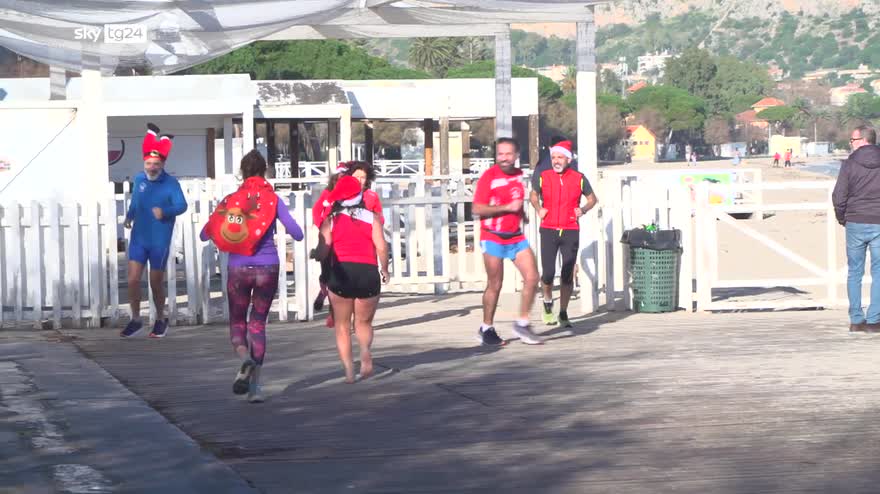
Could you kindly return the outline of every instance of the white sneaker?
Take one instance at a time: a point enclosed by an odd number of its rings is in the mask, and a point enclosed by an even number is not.
[[[250,403],[261,403],[265,401],[265,397],[262,391],[260,383],[261,366],[257,364],[251,374],[250,385],[247,398]]]
[[[533,332],[530,325],[522,326],[517,323],[513,323],[513,330],[516,335],[522,343],[532,345],[539,345],[544,343],[544,339]]]

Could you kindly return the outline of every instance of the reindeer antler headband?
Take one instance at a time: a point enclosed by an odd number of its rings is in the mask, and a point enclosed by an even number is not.
[[[152,157],[157,157],[164,161],[167,159],[173,144],[172,143],[173,135],[160,135],[160,129],[155,124],[149,123],[147,125],[148,131],[144,137],[142,146],[143,156],[145,160]]]

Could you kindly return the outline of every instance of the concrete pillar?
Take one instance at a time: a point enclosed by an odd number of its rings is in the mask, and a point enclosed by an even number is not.
[[[441,117],[439,121],[440,122],[439,135],[440,140],[439,153],[439,159],[440,175],[449,175],[449,164],[450,160],[449,153],[449,117]]]
[[[577,111],[577,148],[579,170],[586,175],[595,188],[598,184],[596,104],[596,50],[595,41],[596,27],[592,14],[586,22],[578,22],[576,43],[577,61],[577,87],[576,91]],[[598,216],[598,208],[594,208],[589,214],[582,217],[580,244],[582,250],[579,254],[580,274],[581,308],[584,313],[595,312],[598,308],[598,302],[600,250],[598,244],[600,228]],[[594,6],[589,6],[590,12],[594,14]]]
[[[339,157],[341,161],[350,161],[352,153],[351,120],[351,106],[346,106],[340,115],[339,126],[339,148],[340,150]]]
[[[66,71],[63,67],[55,66],[50,66],[49,78],[50,86],[50,100],[66,100],[66,88],[67,80]]]
[[[370,121],[364,121],[365,147],[365,152],[364,160],[369,163],[372,164],[374,160],[374,123]]]
[[[509,30],[495,35],[495,55],[496,111],[495,132],[496,138],[513,137],[512,110],[511,65],[512,63],[510,37]]]
[[[242,156],[255,148],[254,135],[254,114],[253,107],[244,109],[242,116]]]
[[[234,130],[232,117],[225,117],[224,120],[223,134],[224,148],[224,174],[229,176],[234,174],[235,168],[233,161],[234,159],[233,146]]]
[[[529,123],[528,132],[529,164],[530,168],[534,170],[537,166],[539,159],[539,139],[540,135],[539,126],[539,116],[538,114],[529,115],[528,125]]]
[[[465,171],[469,170],[470,166],[470,127],[468,123],[464,121],[461,121],[461,135],[463,155],[462,160],[462,170]]]
[[[339,148],[338,137],[340,126],[339,121],[332,119],[328,121],[328,173],[332,173],[336,168],[339,162]]]
[[[423,121],[424,143],[424,160],[425,162],[424,166],[425,176],[429,176],[433,175],[433,154],[434,150],[433,137],[433,119],[428,118]]]
[[[102,197],[106,192],[109,179],[108,150],[108,129],[106,109],[104,104],[103,87],[103,79],[99,69],[84,69],[81,74],[82,91],[81,96],[82,105],[78,109],[77,119],[81,120],[80,127],[82,134],[81,142],[85,146],[81,150],[83,169],[87,178],[83,181],[84,187],[77,187],[78,191],[86,197]]]

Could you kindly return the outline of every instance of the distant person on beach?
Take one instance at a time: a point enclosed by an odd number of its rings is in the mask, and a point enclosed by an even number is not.
[[[580,218],[596,205],[597,200],[589,181],[583,174],[570,168],[569,164],[572,156],[570,141],[562,141],[551,148],[552,168],[532,177],[532,189],[529,200],[541,220],[540,227],[541,256],[543,295],[543,322],[548,325],[558,324],[562,327],[571,327],[567,311],[574,287],[574,273],[579,247]],[[553,302],[552,291],[556,270],[557,258],[561,255],[562,261],[560,280],[560,309],[558,317],[553,313]],[[586,204],[581,206],[581,197],[586,197]]]
[[[697,164],[697,155],[696,151],[691,151],[690,155],[689,156],[689,162],[691,166],[696,166]]]
[[[148,124],[148,130],[142,142],[142,151],[145,169],[135,177],[130,203],[123,226],[132,229],[128,253],[128,293],[132,319],[120,333],[120,337],[132,337],[144,327],[140,315],[141,281],[145,267],[149,263],[149,275],[156,315],[156,320],[149,337],[162,339],[167,333],[168,320],[165,316],[165,272],[170,250],[176,216],[183,214],[188,207],[180,185],[176,178],[165,172],[165,164],[171,149],[173,136],[160,134],[159,128],[153,124]]]
[[[773,165],[774,167],[778,167],[780,162],[781,156],[779,152],[777,151],[774,155],[773,160],[774,158]]]
[[[511,260],[523,277],[523,285],[518,316],[513,325],[513,331],[524,344],[540,344],[544,341],[532,331],[529,316],[535,298],[538,282],[538,272],[535,256],[522,229],[525,195],[522,179],[523,172],[515,165],[520,151],[517,142],[509,138],[499,138],[496,143],[496,164],[484,172],[477,183],[473,199],[473,213],[480,218],[480,241],[487,278],[486,288],[483,295],[483,321],[478,331],[478,339],[484,345],[495,346],[504,345],[505,341],[498,336],[494,326],[494,319],[503,280],[505,259]]]
[[[859,126],[852,132],[850,143],[853,151],[847,159],[842,162],[832,198],[837,221],[846,228],[846,250],[848,266],[847,291],[849,302],[850,331],[880,332],[880,149],[877,145],[876,130],[868,126]],[[865,269],[866,251],[870,250],[872,283],[870,293],[870,303],[866,316],[862,306],[862,281]]]
[[[784,159],[784,167],[791,167],[792,163],[791,162],[792,154],[792,150],[788,148],[785,152]]]
[[[734,151],[734,156],[732,162],[733,166],[737,166],[740,164],[741,160],[741,156],[739,150]]]

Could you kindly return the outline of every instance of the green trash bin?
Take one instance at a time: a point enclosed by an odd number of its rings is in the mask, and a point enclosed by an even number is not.
[[[678,307],[679,275],[681,254],[681,232],[677,230],[659,230],[648,228],[625,231],[623,242],[628,244],[630,248],[631,286],[633,291],[633,307],[636,312],[649,313],[660,313],[676,311]]]

